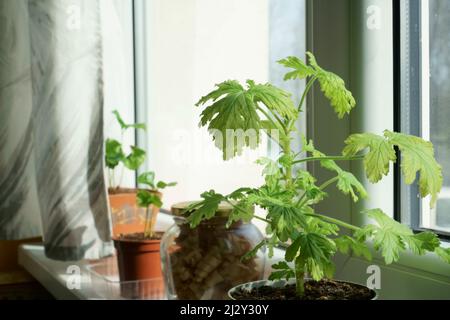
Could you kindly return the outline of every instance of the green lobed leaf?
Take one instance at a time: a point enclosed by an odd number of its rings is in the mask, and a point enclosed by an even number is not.
[[[344,156],[353,156],[368,147],[369,151],[365,157],[364,160],[365,171],[370,182],[375,183],[382,179],[382,177],[388,174],[390,161],[396,161],[396,154],[393,145],[383,137],[370,133],[365,133],[361,134],[355,134],[350,136],[345,142],[346,146],[343,151]]]
[[[177,182],[169,182],[169,183],[162,181],[158,181],[156,186],[158,190],[159,189],[164,189],[168,187],[172,187],[177,185]]]
[[[146,130],[146,126],[144,123],[130,124],[126,124],[125,122],[117,110],[114,110],[112,113],[115,115],[116,119],[120,126],[122,130],[125,130],[130,128]]]
[[[305,262],[306,271],[308,271],[314,280],[319,280],[326,276],[332,276],[334,271],[334,267],[331,261],[332,256],[336,253],[336,247],[335,243],[324,235],[312,232],[305,233],[301,232],[297,239],[300,243],[299,248],[299,253],[296,260]]]
[[[337,75],[331,72],[325,70],[320,67],[317,62],[315,57],[311,52],[307,52],[307,56],[309,57],[309,63],[311,67],[315,70],[315,76],[317,76],[321,89],[325,96],[329,99],[330,103],[334,109],[337,114],[339,118],[343,118],[345,114],[348,114],[355,107],[356,103],[355,99],[350,91],[346,89],[344,80]]]
[[[123,152],[121,143],[119,141],[112,139],[107,139],[105,145],[105,162],[107,167],[111,169],[114,169],[125,157],[124,152]]]
[[[193,228],[199,225],[201,221],[210,219],[214,217],[218,209],[219,205],[226,198],[221,194],[217,194],[214,190],[210,190],[210,191],[202,193],[201,196],[203,200],[196,203],[186,210],[188,212],[192,211],[188,218],[191,227]]]
[[[155,189],[155,173],[153,172],[144,172],[138,176],[138,183],[140,184],[144,184],[148,186],[152,189]]]
[[[435,252],[437,255],[439,257],[445,262],[449,264],[450,264],[450,248],[445,248],[439,247],[435,249]]]
[[[364,187],[355,176],[351,173],[343,170],[335,161],[329,159],[320,161],[322,167],[328,170],[333,171],[337,173],[338,181],[336,185],[339,190],[345,194],[350,194],[354,202],[358,202],[359,197],[364,198],[368,196],[367,192]],[[304,151],[309,152],[315,157],[319,158],[327,156],[315,148],[312,141],[307,142],[303,136],[303,147]]]
[[[423,197],[431,195],[430,207],[434,207],[443,183],[442,168],[437,162],[434,157],[434,149],[432,143],[424,140],[418,137],[395,132],[385,131],[384,135],[388,138],[390,143],[397,146],[400,149],[402,158],[401,165],[402,172],[405,178],[405,183],[410,184],[415,181],[417,172],[420,172],[419,185],[420,195]]]
[[[431,195],[430,207],[434,207],[443,182],[441,167],[434,158],[434,152],[432,144],[418,137],[399,133],[391,132],[386,130],[383,137],[371,133],[355,134],[349,137],[346,141],[346,146],[343,151],[344,156],[351,156],[356,154],[365,149],[369,149],[368,153],[365,157],[364,161],[366,173],[369,180],[374,183],[378,182],[382,177],[388,174],[389,170],[389,163],[397,159],[395,152],[394,146],[397,146],[401,152],[402,157],[401,166],[406,183],[410,184],[414,182],[418,173],[420,174],[419,181],[419,186],[421,197]]]
[[[279,280],[284,279],[288,280],[291,278],[295,277],[295,272],[286,262],[282,261],[272,265],[272,269],[277,271],[273,271],[269,277],[269,280]]]
[[[151,206],[149,205],[153,205],[159,208],[162,207],[162,202],[159,196],[146,190],[139,190],[137,194],[137,202],[138,206],[143,207],[145,208]]]
[[[144,163],[146,155],[146,153],[144,150],[134,146],[131,146],[132,151],[131,152],[127,157],[123,159],[123,163],[125,167],[131,170],[136,170]]]
[[[301,229],[307,228],[307,222],[306,217],[303,213],[301,208],[299,208],[289,205],[284,204],[280,205],[276,204],[271,204],[268,208],[268,212],[267,217],[271,222],[272,229],[281,241],[287,241],[296,230]]]
[[[297,57],[293,56],[290,56],[286,58],[278,61],[278,63],[284,66],[284,67],[294,69],[294,70],[289,72],[285,74],[284,79],[284,80],[303,79],[304,79],[315,74],[315,70],[307,65],[306,63]]]
[[[205,104],[212,101],[212,104],[203,110],[201,117],[200,126],[207,126],[212,135],[216,145],[223,153],[223,158],[227,160],[242,153],[244,145],[251,148],[256,148],[260,141],[261,120],[257,112],[257,106],[252,95],[239,84],[239,82],[233,80],[217,84],[217,89],[200,99],[196,106]],[[243,140],[238,143],[232,133],[241,133]],[[253,133],[253,138],[247,138],[244,137],[245,133]],[[220,138],[216,135],[220,132]]]
[[[374,241],[374,246],[376,250],[380,250],[387,264],[398,261],[400,257],[400,252],[404,251],[407,246],[413,253],[421,255],[425,254],[427,251],[432,252],[437,248],[438,248],[440,243],[436,235],[430,232],[425,232],[414,234],[412,230],[406,226],[392,219],[379,209],[374,209],[366,212],[368,216],[376,221],[378,226],[372,225],[368,225],[356,234],[357,239],[364,240],[369,237],[372,237]]]
[[[250,80],[246,82],[248,86],[248,92],[253,96],[253,100],[257,103],[260,102],[265,105],[269,109],[274,111],[280,115],[285,119],[290,120],[296,120],[298,115],[298,111],[295,107],[291,98],[291,94],[281,89],[270,84],[256,84]]]
[[[372,260],[372,255],[369,248],[368,247],[365,243],[348,236],[343,236],[338,238],[334,239],[334,241],[339,251],[344,254],[348,254],[351,250],[356,256],[363,257],[367,260],[370,261]]]

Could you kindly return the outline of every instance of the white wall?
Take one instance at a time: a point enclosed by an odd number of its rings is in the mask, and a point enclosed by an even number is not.
[[[229,79],[244,81],[249,78],[261,82],[268,82],[268,58],[269,50],[268,19],[268,0],[249,0],[245,1],[233,0],[154,0],[145,2],[147,13],[147,30],[146,39],[149,44],[147,71],[148,78],[147,89],[147,121],[149,126],[148,139],[150,158],[148,165],[149,169],[155,170],[159,179],[179,182],[178,187],[164,191],[165,208],[169,208],[175,202],[198,199],[201,192],[213,189],[226,194],[241,186],[258,186],[263,182],[260,167],[253,163],[260,156],[266,154],[266,142],[257,151],[248,153],[237,159],[225,162],[221,158],[221,154],[205,131],[198,127],[200,109],[193,106],[198,99],[213,89],[214,84]]]

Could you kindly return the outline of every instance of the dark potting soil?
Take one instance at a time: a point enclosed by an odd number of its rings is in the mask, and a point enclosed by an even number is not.
[[[162,236],[163,236],[163,232],[155,232],[153,236],[151,237],[144,237],[144,232],[139,232],[135,233],[125,234],[120,234],[119,237],[120,240],[142,241],[145,240],[161,240]]]
[[[305,282],[305,294],[303,298],[296,297],[295,285],[289,285],[284,287],[278,288],[267,286],[261,287],[250,291],[246,290],[241,290],[237,292],[233,293],[233,297],[238,300],[370,300],[374,297],[372,291],[366,287],[354,284],[334,281],[325,279],[317,282],[312,280]]]

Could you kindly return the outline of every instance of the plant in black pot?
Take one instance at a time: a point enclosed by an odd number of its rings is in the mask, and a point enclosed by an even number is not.
[[[376,183],[389,173],[389,163],[397,161],[396,147],[401,153],[401,167],[406,183],[411,184],[418,177],[421,197],[431,195],[431,207],[435,204],[442,185],[441,168],[434,158],[433,144],[416,137],[386,130],[382,135],[370,133],[352,134],[345,142],[346,146],[341,155],[329,156],[320,151],[304,137],[301,153],[291,151],[291,139],[296,130],[295,126],[309,91],[316,81],[340,119],[355,107],[356,101],[339,76],[320,67],[312,53],[307,53],[309,59],[307,63],[296,57],[289,57],[278,62],[291,70],[285,75],[285,80],[308,78],[307,84],[298,107],[294,106],[289,93],[270,84],[258,84],[250,80],[243,85],[236,81],[226,81],[217,85],[215,90],[200,99],[197,106],[206,105],[201,115],[200,125],[208,128],[217,147],[221,149],[226,160],[240,154],[245,147],[255,148],[260,142],[262,132],[279,145],[281,152],[276,160],[265,158],[258,161],[264,168],[265,184],[258,188],[241,188],[227,195],[220,194],[212,190],[202,194],[203,200],[191,205],[190,225],[194,228],[202,221],[213,218],[220,202],[225,201],[233,206],[228,223],[239,220],[249,221],[254,218],[267,222],[267,237],[242,258],[249,258],[263,246],[268,248],[269,255],[273,255],[273,248],[281,244],[286,248],[284,260],[272,266],[273,271],[268,281],[244,284],[231,290],[230,294],[232,299],[372,299],[375,293],[364,286],[332,280],[334,269],[332,257],[338,252],[352,253],[370,260],[372,255],[368,244],[372,243],[375,250],[380,251],[387,265],[397,261],[402,251],[409,250],[418,255],[433,252],[450,264],[450,249],[441,248],[439,238],[432,232],[415,233],[407,227],[395,221],[379,209],[366,210],[362,213],[371,218],[372,223],[361,227],[331,217],[324,213],[316,211],[314,205],[322,201],[327,195],[327,188],[334,185],[343,193],[355,201],[368,196],[365,188],[352,173],[344,170],[338,165],[341,161],[362,161],[369,182]],[[319,181],[299,165],[309,162],[319,162],[322,167],[332,172],[334,176],[327,181]],[[263,217],[256,215],[252,209],[255,205],[265,209],[267,215]]]

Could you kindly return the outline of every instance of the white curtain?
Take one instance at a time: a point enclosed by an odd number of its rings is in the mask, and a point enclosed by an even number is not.
[[[103,99],[103,49],[100,7],[100,0],[0,0],[0,239],[21,239],[43,235],[47,257],[63,260],[94,259],[111,254],[110,223],[107,196],[103,170]]]

